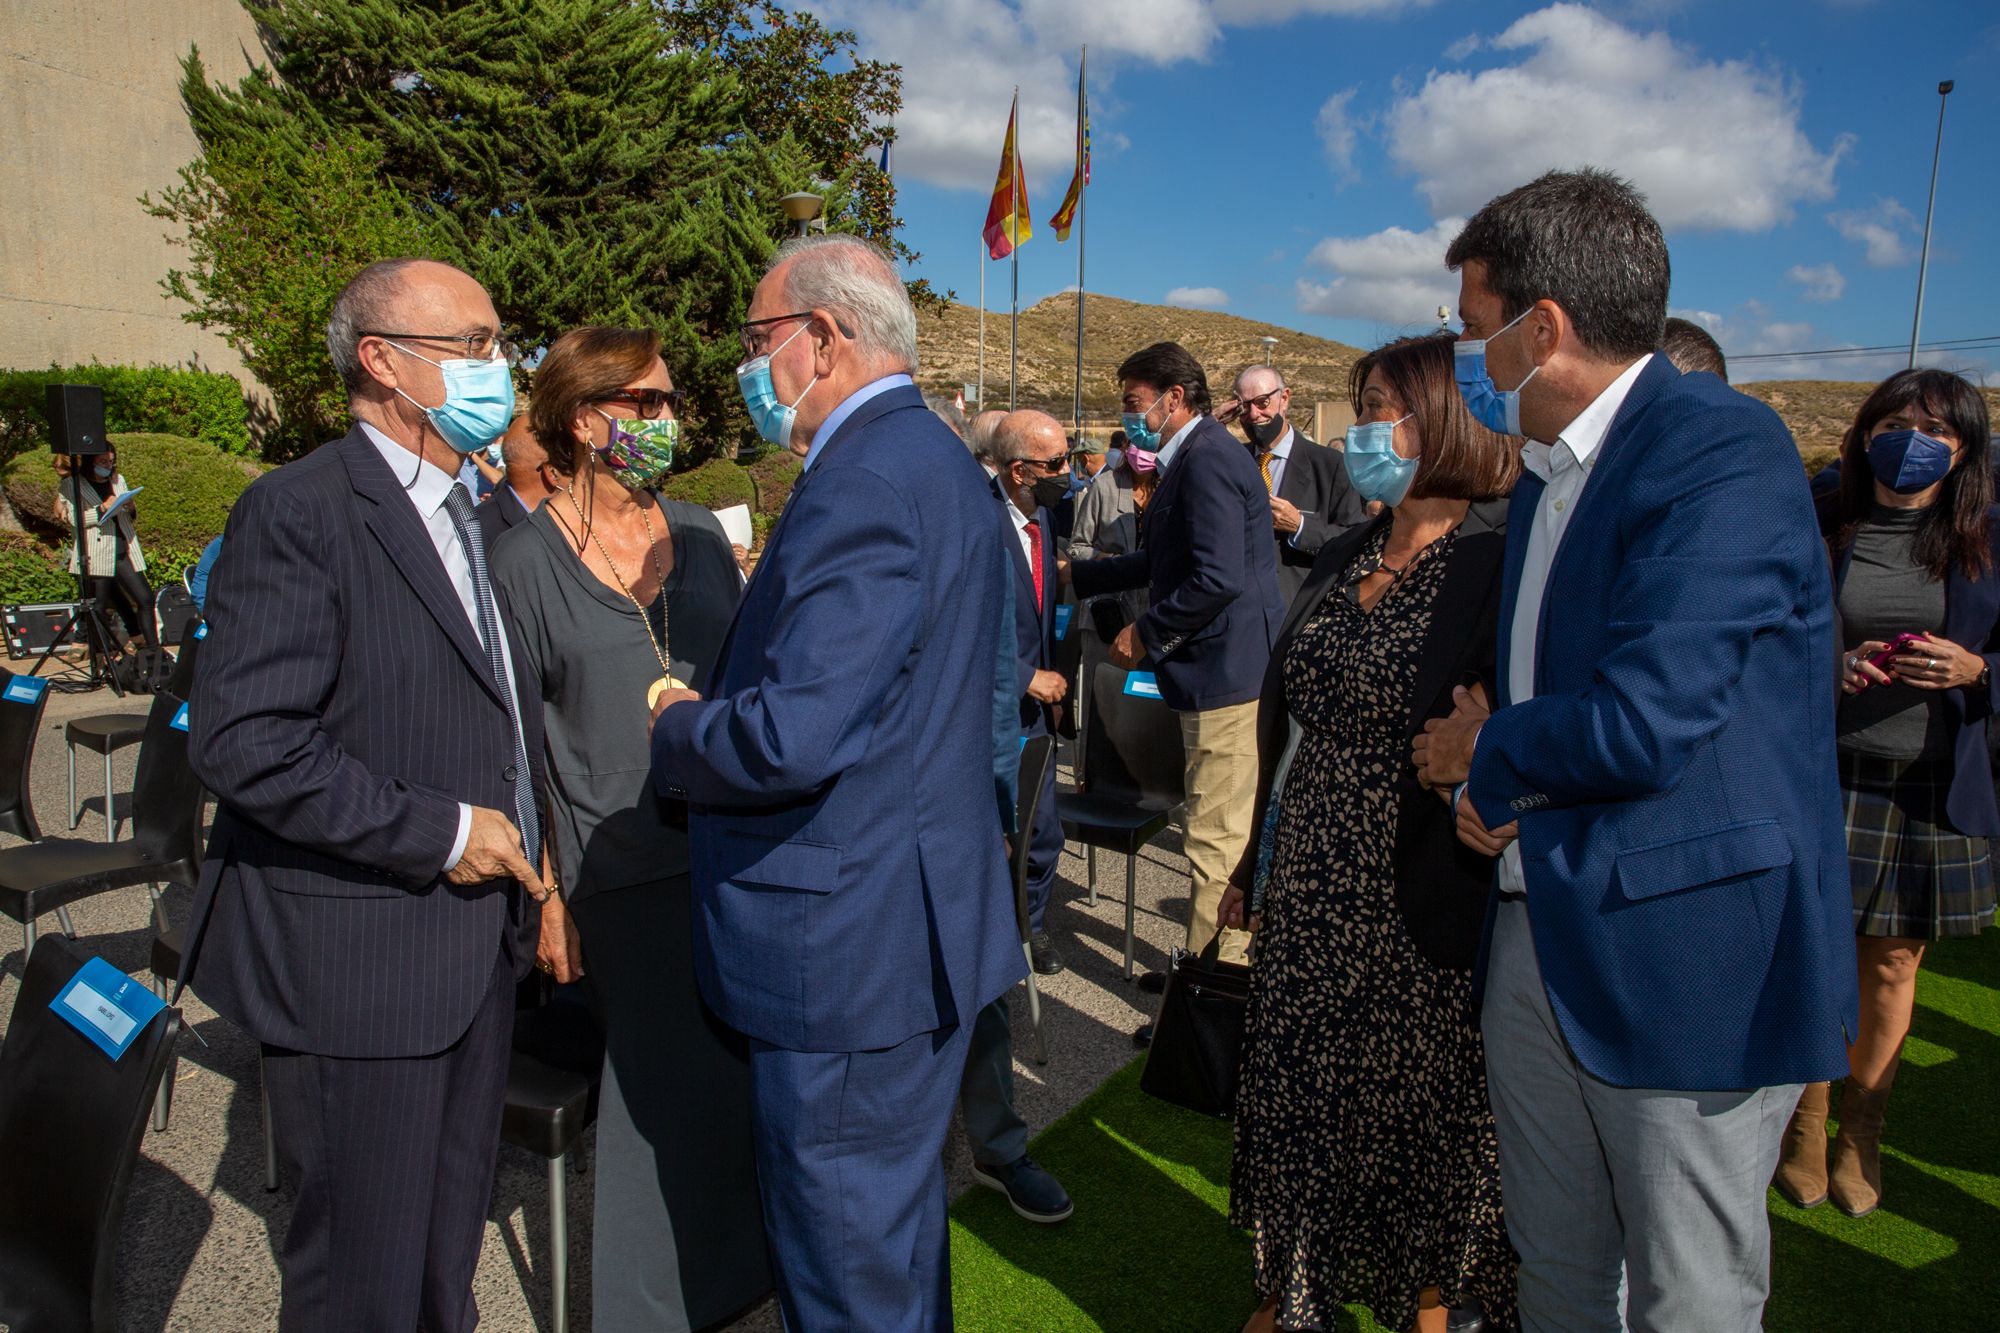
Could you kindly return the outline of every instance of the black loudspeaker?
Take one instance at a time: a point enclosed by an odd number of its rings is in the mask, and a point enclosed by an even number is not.
[[[52,603],[48,604],[13,604],[0,606],[0,629],[4,629],[8,658],[18,660],[34,656],[55,643],[64,628],[78,611],[78,603]]]
[[[52,452],[74,456],[100,454],[107,447],[105,423],[105,401],[103,388],[93,385],[49,384],[46,390],[46,412],[51,430]]]

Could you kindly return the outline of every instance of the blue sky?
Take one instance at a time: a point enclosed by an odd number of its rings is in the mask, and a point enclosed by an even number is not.
[[[1430,324],[1457,291],[1440,258],[1459,221],[1486,199],[1551,167],[1593,163],[1634,178],[1666,225],[1674,261],[1673,309],[1708,324],[1736,356],[1908,342],[1938,106],[1937,80],[1952,78],[1923,328],[1924,342],[2000,334],[2000,6],[1985,0],[1658,0],[1542,5],[1426,0],[818,0],[814,12],[856,30],[865,53],[906,66],[894,170],[919,273],[971,304],[979,291],[978,241],[1014,85],[1021,86],[1023,151],[1037,231],[1020,252],[1023,306],[1075,282],[1076,249],[1045,227],[1071,172],[1077,46],[1088,41],[1094,151],[1087,289],[1127,298],[1226,310],[1366,346]],[[1818,360],[1791,356],[1738,363],[1737,378],[1875,378],[1903,363],[1899,355]],[[1926,357],[2000,382],[2000,347]],[[988,308],[1006,307],[1007,265],[988,267]]]

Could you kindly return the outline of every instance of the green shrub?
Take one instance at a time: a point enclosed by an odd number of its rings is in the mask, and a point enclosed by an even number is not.
[[[223,530],[231,506],[262,468],[249,460],[221,453],[199,440],[154,434],[112,435],[119,452],[119,470],[130,486],[147,488],[136,501],[136,526],[151,581],[157,586],[171,579]],[[66,571],[71,531],[55,517],[54,498],[59,479],[46,449],[17,456],[0,475],[7,499]]]
[[[698,505],[713,510],[739,505],[752,506],[758,498],[748,470],[728,459],[713,459],[692,470],[669,477],[660,488],[661,493],[668,498]]]
[[[74,597],[77,585],[60,554],[28,533],[0,531],[0,603],[12,604],[66,601]]]
[[[114,434],[147,434],[189,437],[231,454],[253,455],[246,405],[241,385],[230,375],[185,369],[92,365],[30,370],[0,370],[0,463],[30,449],[47,449],[51,431],[46,416],[46,386],[53,383],[95,384],[104,389],[107,432]]]

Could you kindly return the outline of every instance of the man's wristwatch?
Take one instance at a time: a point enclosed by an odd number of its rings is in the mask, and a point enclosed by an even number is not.
[[[1989,689],[1991,684],[1992,668],[1990,663],[1985,663],[1974,683],[1975,687],[1982,690]]]

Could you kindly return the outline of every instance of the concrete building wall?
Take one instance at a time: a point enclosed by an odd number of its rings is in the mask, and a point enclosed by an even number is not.
[[[240,360],[218,335],[182,321],[183,304],[168,299],[158,283],[169,268],[185,262],[185,251],[169,242],[166,223],[145,214],[137,198],[170,187],[198,150],[178,95],[181,58],[198,46],[212,81],[234,83],[263,55],[257,32],[238,0],[0,0],[0,242],[0,368],[35,368],[76,363],[198,365],[243,376]]]

